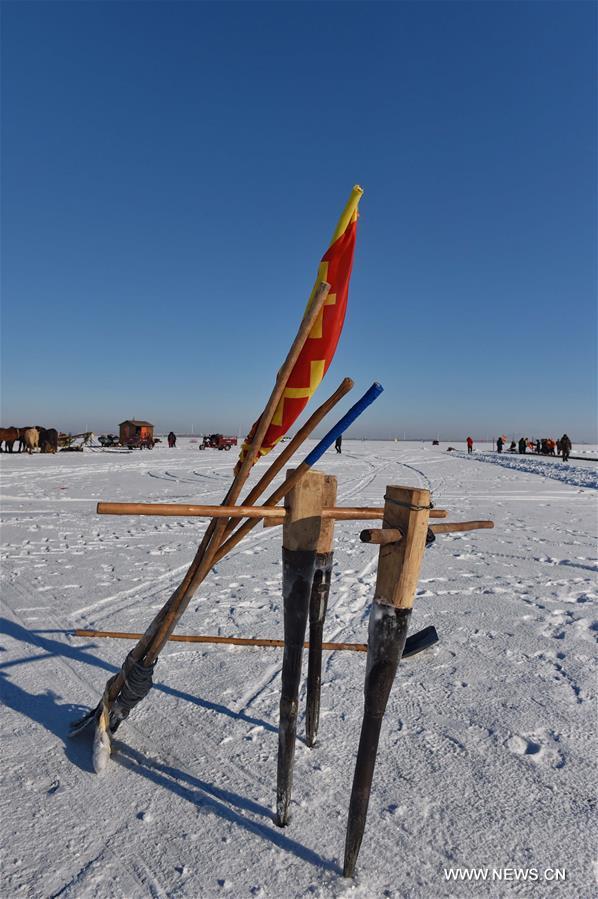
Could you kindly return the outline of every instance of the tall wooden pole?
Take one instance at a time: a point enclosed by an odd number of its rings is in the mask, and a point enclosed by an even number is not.
[[[211,519],[193,560],[182,581],[147,628],[143,636],[125,658],[121,670],[107,681],[102,698],[97,708],[73,725],[72,734],[76,732],[90,720],[100,720],[101,713],[109,712],[127,681],[127,677],[138,663],[147,668],[152,666],[186,608],[197,588],[210,571],[227,525],[227,519]],[[222,505],[232,505],[237,501],[257,456],[264,437],[280,401],[292,370],[322,310],[330,288],[329,283],[321,282],[305,312],[293,343],[277,375],[274,387],[254,431],[251,443],[226,495]],[[111,720],[112,729],[129,712],[115,708]]]
[[[280,706],[277,777],[277,804],[276,823],[282,827],[288,823],[291,798],[302,656],[318,547],[323,527],[321,512],[324,505],[334,501],[336,493],[336,478],[312,470],[307,472],[285,499],[286,514],[283,529],[283,550],[284,649]]]
[[[381,385],[374,383],[364,394],[327,433],[310,452],[305,459],[268,498],[264,505],[269,506],[277,505],[278,501],[286,496],[307,471],[313,467],[332,444],[338,435],[343,433],[383,391]],[[219,560],[222,554],[227,553],[254,525],[254,521],[245,521],[219,549],[215,561]]]
[[[283,395],[289,377],[323,307],[330,288],[328,283],[322,282],[317,289],[301,323],[299,330],[284,362],[277,375],[276,382],[266,406],[259,419],[249,447],[236,473],[232,484],[222,505],[231,505],[236,502],[255,462],[265,435]],[[168,607],[157,627],[145,656],[145,666],[152,664],[167,641],[197,588],[210,571],[227,526],[226,519],[213,519],[191,566],[178,589],[168,603]]]
[[[429,515],[430,493],[423,489],[388,486],[385,498],[384,528],[399,529],[403,535],[402,541],[381,545],[375,594],[369,624],[367,664],[364,691],[364,713],[349,809],[344,858],[344,877],[353,876],[365,826],[382,720],[399,661],[403,652],[425,546]]]
[[[309,642],[306,714],[306,742],[309,747],[313,747],[316,741],[319,723],[321,686],[322,650],[323,631],[329,596],[333,562],[334,519],[323,519],[316,550],[316,563],[310,599],[309,618]],[[327,496],[327,501],[336,502],[336,481]]]

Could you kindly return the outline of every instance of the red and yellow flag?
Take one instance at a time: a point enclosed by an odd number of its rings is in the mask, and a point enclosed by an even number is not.
[[[331,286],[323,308],[315,323],[290,375],[285,390],[267,431],[257,457],[267,454],[284,435],[298,417],[323,378],[333,358],[344,322],[346,310],[355,243],[358,213],[357,208],[363,192],[360,186],[355,186],[340,218],[330,244],[320,263],[316,280],[308,301],[308,309],[319,283],[327,281]],[[257,425],[256,421],[242,446],[239,462],[244,459]]]

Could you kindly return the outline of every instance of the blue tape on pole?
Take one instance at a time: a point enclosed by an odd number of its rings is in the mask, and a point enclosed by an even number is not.
[[[308,455],[303,463],[312,467],[330,447],[334,442],[377,398],[383,391],[383,387],[378,383],[374,383],[368,390],[333,427]]]

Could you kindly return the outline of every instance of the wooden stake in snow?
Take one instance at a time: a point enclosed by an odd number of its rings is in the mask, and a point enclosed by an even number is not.
[[[285,504],[286,514],[283,529],[283,551],[284,648],[280,705],[277,777],[277,802],[276,823],[282,827],[288,823],[291,797],[302,654],[316,564],[317,551],[322,537],[323,523],[321,512],[323,506],[333,504],[336,494],[336,478],[312,470],[308,472],[287,496]]]
[[[310,598],[309,619],[309,643],[306,712],[306,742],[309,747],[313,747],[316,741],[319,723],[321,684],[322,650],[323,631],[328,602],[333,563],[334,519],[322,519],[321,527],[316,549],[316,563]],[[336,479],[327,492],[326,500],[334,505],[336,498]]]
[[[409,622],[426,542],[429,515],[430,495],[427,490],[407,487],[389,486],[386,491],[384,513],[384,527],[402,532],[402,539],[380,546],[376,588],[369,626],[364,712],[348,816],[343,874],[347,877],[353,876],[365,826],[382,720],[399,661],[404,650]]]

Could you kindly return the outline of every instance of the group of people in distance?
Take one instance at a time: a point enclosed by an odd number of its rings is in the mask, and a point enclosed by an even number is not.
[[[566,432],[560,439],[544,438],[534,440],[530,440],[526,437],[521,437],[518,442],[512,440],[507,451],[521,454],[525,454],[529,451],[537,454],[548,455],[561,455],[564,462],[568,461],[572,447],[572,443]],[[501,454],[507,439],[503,436],[499,436],[496,442],[497,452]],[[470,451],[468,442],[468,452]]]

